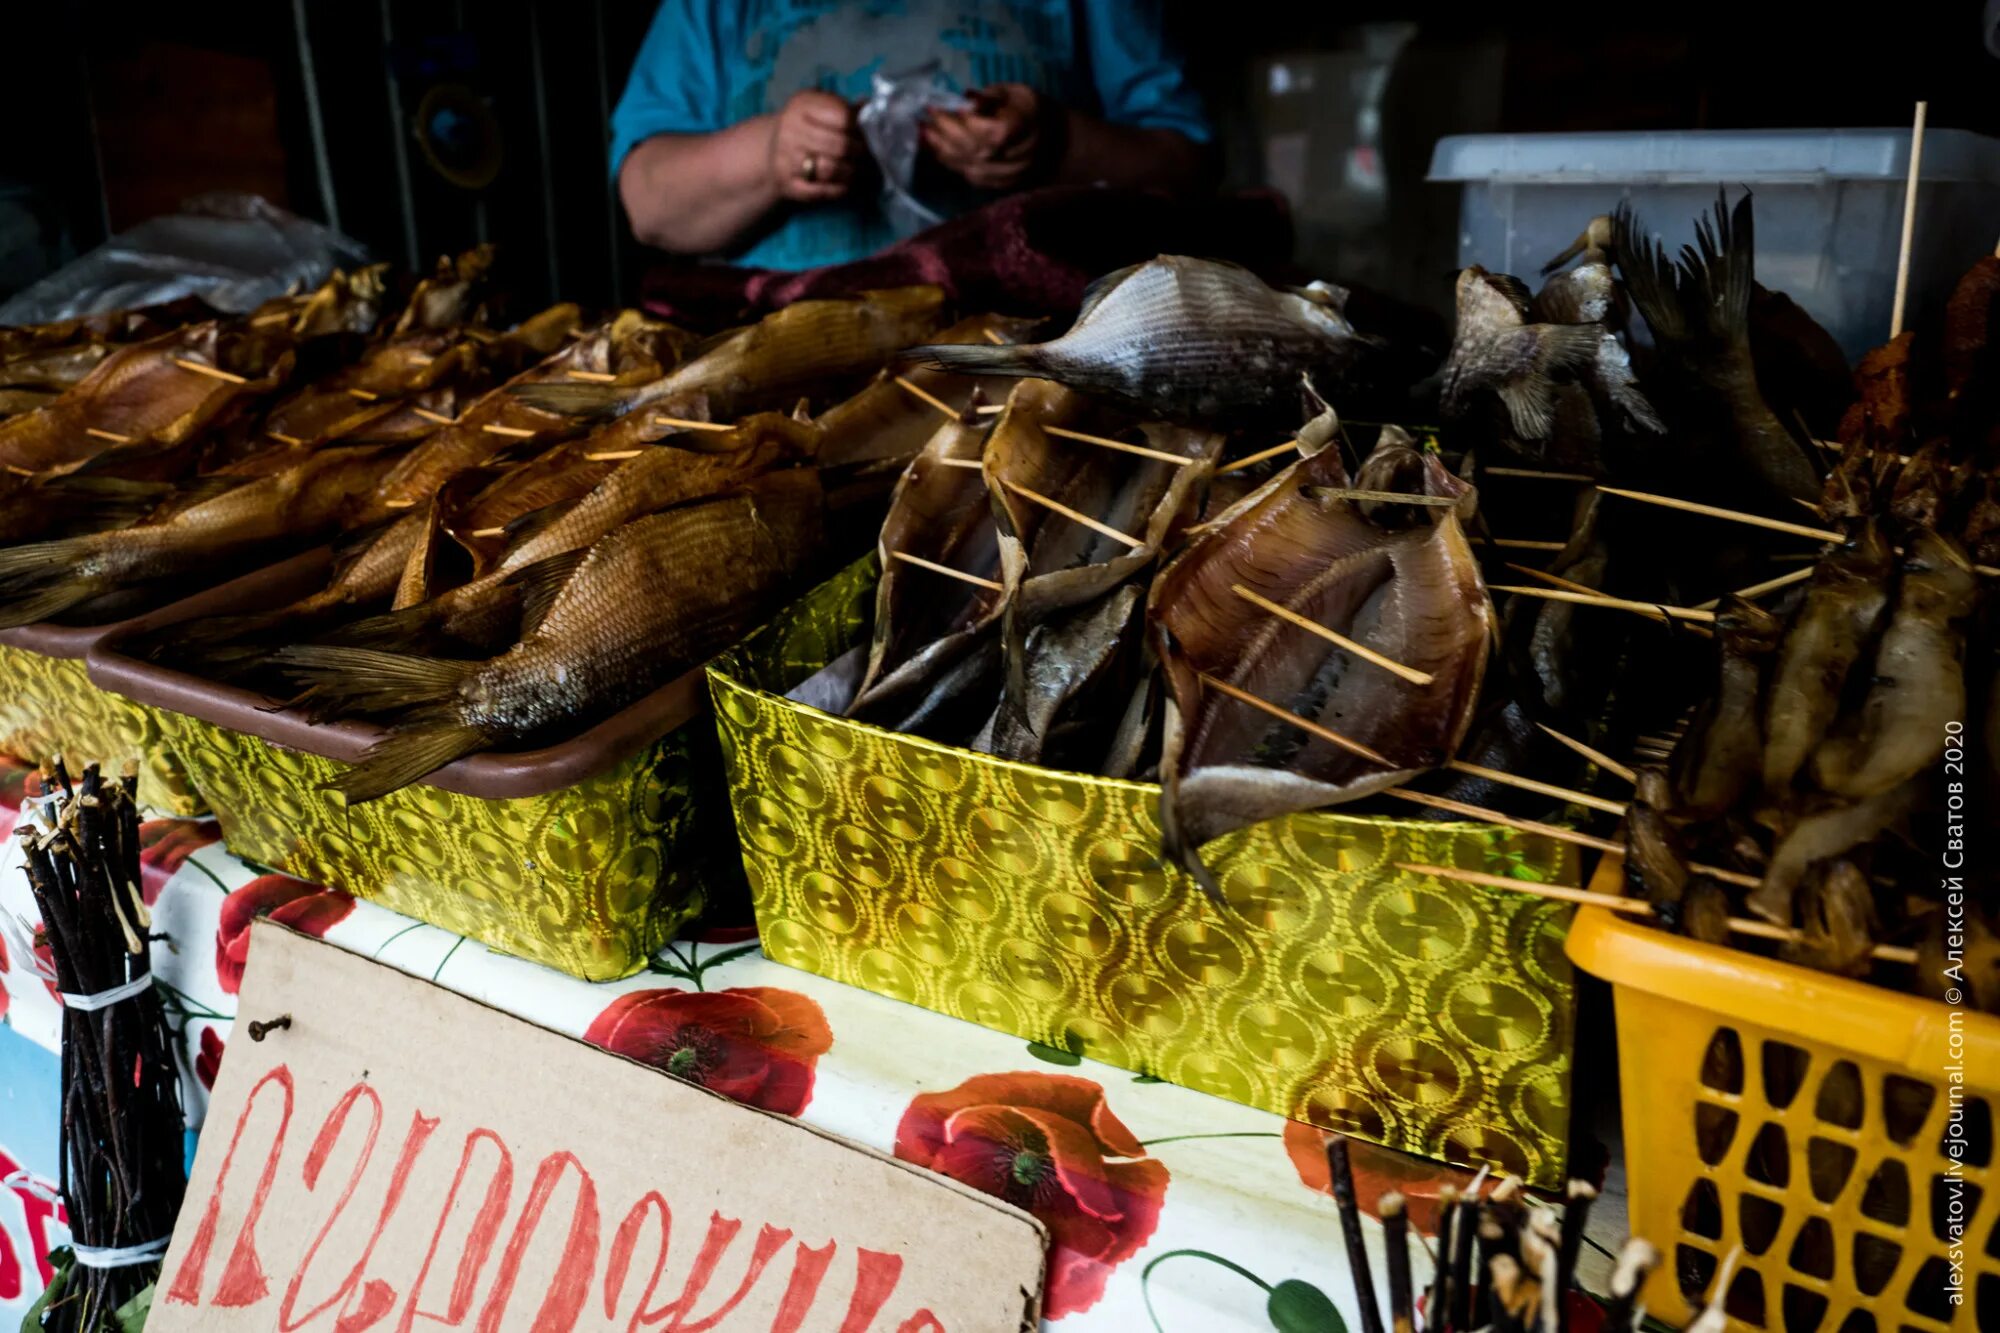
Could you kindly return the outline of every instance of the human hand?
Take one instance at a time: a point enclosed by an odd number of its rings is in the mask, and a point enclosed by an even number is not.
[[[776,114],[772,126],[768,167],[779,196],[797,202],[825,202],[843,197],[847,192],[864,148],[856,130],[854,108],[837,96],[810,88],[794,93]]]
[[[931,111],[923,128],[923,141],[941,165],[979,189],[1004,190],[1020,186],[1035,166],[1042,143],[1044,108],[1040,95],[1031,87],[1017,83],[1002,83],[971,93],[972,108],[966,112]]]

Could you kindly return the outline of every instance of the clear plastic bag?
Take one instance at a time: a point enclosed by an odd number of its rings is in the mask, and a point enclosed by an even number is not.
[[[140,223],[15,294],[0,306],[0,326],[47,323],[92,313],[162,304],[193,294],[224,313],[242,313],[291,289],[317,286],[336,268],[365,263],[368,252],[357,242],[317,222],[298,217],[255,195],[217,192],[187,201],[182,211]]]
[[[856,115],[862,137],[880,169],[882,179],[881,210],[900,239],[944,221],[948,213],[932,207],[917,197],[913,188],[924,113],[933,108],[957,111],[966,109],[966,100],[946,85],[938,62],[932,61],[909,71],[895,74],[875,73],[872,94]]]

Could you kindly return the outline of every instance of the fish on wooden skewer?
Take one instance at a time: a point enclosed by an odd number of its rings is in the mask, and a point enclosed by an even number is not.
[[[1061,733],[1066,719],[1074,731],[1097,734],[1102,743],[1113,729],[1093,726],[1077,714],[1118,675],[1121,662],[1128,662],[1139,643],[1143,619],[1144,591],[1128,582],[1101,598],[1041,622],[1028,633],[1024,654],[1022,693],[1019,703],[1003,698],[969,747],[1004,759],[1054,766],[1055,754],[1067,744]]]
[[[277,654],[281,666],[315,691],[315,705],[324,712],[391,718],[388,733],[356,766],[329,784],[351,801],[366,801],[408,784],[466,754],[566,732],[635,701],[731,641],[765,614],[817,546],[821,498],[816,473],[802,469],[761,479],[743,494],[667,511],[619,527],[575,561],[559,589],[513,648],[488,660],[435,659],[319,645],[294,646]]]
[[[1149,449],[1187,461],[1183,466],[1105,449],[1052,433],[1050,429],[1100,425],[1087,399],[1050,381],[1026,380],[1017,385],[983,452],[983,472],[997,522],[1003,601],[1002,645],[1006,705],[1014,714],[1013,727],[1024,726],[1027,715],[1026,638],[1035,626],[1055,612],[1098,599],[1160,558],[1175,530],[1192,519],[1199,488],[1220,456],[1222,436],[1177,426],[1149,425],[1140,428]]]
[[[881,530],[874,624],[866,668],[848,715],[886,725],[898,725],[926,698],[940,696],[931,683],[983,644],[993,650],[988,663],[997,668],[998,626],[1004,607],[997,525],[980,465],[988,433],[984,424],[944,420],[898,480]],[[971,578],[956,578],[937,572],[938,565]]]
[[[1295,384],[1306,374],[1331,387],[1353,369],[1371,344],[1344,317],[1345,292],[1322,283],[1302,289],[1273,289],[1245,268],[1219,261],[1165,255],[1102,277],[1087,290],[1082,308],[1068,332],[1050,342],[1012,345],[933,345],[911,349],[909,360],[963,373],[1053,380],[1122,407],[1141,417],[1211,425],[1288,410],[1282,399],[1274,402],[1270,386]]]
[[[539,523],[524,527],[489,571],[447,591],[425,588],[430,595],[404,608],[346,625],[326,636],[329,642],[402,651],[432,645],[442,636],[462,641],[489,642],[484,636],[502,632],[517,619],[522,584],[509,576],[558,555],[584,550],[621,525],[672,506],[712,497],[748,484],[764,474],[808,461],[816,436],[813,426],[775,414],[760,414],[724,432],[702,432],[693,437],[701,448],[681,448],[672,442],[653,446],[622,462],[591,491],[567,507],[557,504]]]
[[[801,300],[751,325],[720,334],[690,349],[686,361],[666,375],[643,384],[562,383],[553,379],[510,386],[509,392],[546,413],[601,418],[639,411],[699,421],[725,422],[759,411],[789,408],[798,395],[874,373],[890,356],[938,332],[944,317],[944,294],[937,286],[916,286],[861,293],[857,298]]]
[[[1820,560],[1801,607],[1780,643],[1765,704],[1764,723],[1763,786],[1774,797],[1786,791],[1833,723],[1847,679],[1863,656],[1889,603],[1894,567],[1894,552],[1876,524],[1867,521],[1839,548]]]
[[[1762,788],[1764,748],[1760,716],[1764,673],[1779,648],[1782,624],[1772,613],[1735,595],[1723,601],[1717,615],[1717,685],[1703,705],[1688,736],[1675,751],[1674,782],[1682,812],[1711,816],[1723,814]]]
[[[372,496],[373,487],[393,460],[392,451],[382,446],[345,446],[323,450],[282,472],[250,481],[176,512],[164,521],[114,531],[0,549],[0,624],[9,627],[47,619],[92,599],[131,586],[215,567],[218,562],[264,551],[283,541],[304,543],[339,530],[362,527],[388,516]]]
[[[1262,819],[1364,796],[1444,763],[1455,753],[1471,722],[1492,634],[1493,611],[1455,506],[1426,510],[1427,522],[1397,531],[1369,523],[1352,501],[1332,497],[1348,485],[1338,450],[1327,448],[1291,466],[1201,534],[1154,582],[1148,616],[1167,683],[1161,812],[1164,854],[1187,868],[1212,896],[1220,893],[1199,855],[1201,845],[1224,832]],[[1234,591],[1241,585],[1431,678],[1421,686],[1268,614]],[[1268,701],[1347,740],[1345,748],[1244,706],[1211,681]],[[1464,500],[1470,488],[1428,455],[1420,494]]]
[[[443,422],[386,475],[381,485],[383,503],[400,509],[425,504],[442,484],[464,468],[477,466],[528,440],[549,444],[589,432],[591,422],[568,415],[539,409],[512,391],[536,383],[631,390],[656,380],[674,367],[694,338],[685,331],[636,311],[625,311],[484,395],[454,419]],[[574,379],[577,374],[614,376],[610,382]]]
[[[962,415],[976,391],[984,401],[1003,401],[1010,385],[1003,377],[977,377],[919,366],[883,369],[864,387],[814,418],[824,433],[819,458],[822,467],[846,466],[885,460],[908,461],[931,440],[945,414],[938,410],[937,402]],[[984,315],[965,319],[936,335],[939,343],[988,345],[992,335],[1012,344],[1039,321]]]
[[[1876,649],[1868,692],[1859,709],[1825,736],[1811,758],[1811,776],[1820,789],[1859,799],[1888,791],[1931,767],[1947,745],[1950,726],[1965,718],[1964,621],[1971,611],[1978,583],[1964,554],[1948,539],[1925,529],[1912,536],[1904,558],[1895,603]]]
[[[1561,391],[1565,383],[1584,395],[1575,405],[1592,417],[1582,425],[1594,444],[1605,428],[1590,405],[1589,390],[1602,398],[1618,423],[1657,432],[1663,427],[1634,380],[1624,346],[1600,323],[1532,322],[1532,301],[1520,280],[1473,265],[1462,271],[1457,282],[1457,317],[1451,351],[1443,369],[1440,406],[1448,421],[1471,422],[1484,410],[1482,404],[1498,401],[1501,437],[1511,448],[1540,459],[1557,433]],[[1557,459],[1597,467],[1597,458]]]

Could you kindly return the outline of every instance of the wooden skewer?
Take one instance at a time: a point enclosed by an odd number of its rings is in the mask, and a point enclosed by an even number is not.
[[[566,373],[569,379],[581,381],[599,383],[614,383],[618,376],[614,373],[572,369]]]
[[[1593,596],[1601,595],[1598,590],[1585,585],[1551,573],[1512,562],[1506,562],[1505,567],[1544,581],[1552,585],[1563,589]]]
[[[1597,479],[1589,474],[1564,471],[1549,471],[1508,467],[1487,467],[1483,469],[1484,475],[1504,477],[1593,484]]]
[[[134,437],[116,432],[94,427],[86,427],[84,433],[94,437],[121,444],[130,443]],[[30,472],[22,475],[32,475]]]
[[[420,502],[414,499],[407,499],[400,498],[384,501],[384,507],[391,509],[405,509],[414,507]]]
[[[1166,462],[1183,467],[1197,463],[1197,459],[1073,430],[1059,426],[1045,425],[1043,429],[1045,433],[1147,458]]]
[[[1567,543],[1553,540],[1489,538],[1483,537],[1473,537],[1469,539],[1473,544],[1488,545],[1498,548],[1557,552],[1565,549]]]
[[[1811,578],[1816,566],[1808,565],[1783,575],[1734,591],[1731,596],[1747,599]],[[1721,599],[1717,598],[1700,604],[1698,609],[1714,610],[1719,607]]]
[[[6,464],[5,469],[8,473],[19,476],[26,477],[32,477],[37,474],[32,470],[12,464]]]
[[[936,396],[902,375],[895,375],[892,380],[897,385],[954,421],[960,419],[960,412]]]
[[[363,403],[372,403],[378,401],[381,395],[371,391],[354,387],[349,387],[344,391],[350,396]]]
[[[1612,911],[1641,916],[1654,916],[1657,909],[1645,900],[1562,886],[1533,883],[1485,873],[1414,863],[1396,862],[1394,868],[1410,873],[1427,875],[1543,897],[1602,907]],[[1770,939],[1785,940],[1798,938],[1801,932],[1747,918],[1730,917],[1727,924],[1732,933]],[[1906,947],[1882,945],[1871,950],[1871,956],[1883,961],[1910,964],[1916,962],[1916,950]]]
[[[584,458],[590,461],[620,461],[636,457],[649,451],[645,449],[630,449],[622,450],[585,453]]]
[[[1920,167],[1928,107],[1927,99],[1916,102],[1911,138],[1897,272],[1892,309],[1890,337],[1895,338],[1903,332],[1920,173]]]
[[[457,419],[422,407],[412,407],[412,412],[421,418],[442,425],[456,424]]]
[[[1004,337],[995,330],[988,328],[982,330],[983,336],[991,343],[998,345],[1009,345]]]
[[[1278,719],[1292,724],[1311,735],[1387,768],[1396,768],[1392,761],[1366,745],[1343,736],[1310,719],[1304,718],[1206,673],[1197,673],[1198,679],[1228,696]]]
[[[1600,492],[1642,502],[1733,521],[1828,542],[1839,542],[1845,540],[1841,533],[1829,529],[1810,527],[1710,505],[1650,493],[1600,486]]]
[[[1460,501],[1452,497],[1349,488],[1317,487],[1312,489],[1313,496],[1354,501],[1366,501],[1409,504],[1413,506],[1443,508],[1455,507]]]
[[[1585,793],[1459,760],[1453,759],[1444,764],[1448,769],[1504,785],[1512,786],[1622,817],[1628,808],[1623,804]]]
[[[1239,583],[1232,585],[1232,591],[1246,601],[1283,621],[1317,636],[1416,685],[1425,686],[1434,683],[1435,676],[1392,659],[1352,639],[1260,595]]]
[[[1007,405],[1004,403],[980,404],[974,408],[975,413],[981,415],[997,415],[1005,411]]]
[[[734,425],[730,423],[707,422],[666,415],[654,415],[652,419],[653,423],[688,430],[703,430],[720,432],[734,429]]]
[[[1284,443],[1239,459],[1217,469],[1217,476],[1240,470],[1281,455],[1290,450],[1297,449],[1298,440],[1291,440]]]
[[[1012,492],[1123,544],[1135,550],[1144,548],[1144,542],[1081,512],[1005,478],[1000,478],[1001,485]]]
[[[1716,617],[1716,612],[1675,606],[1664,606],[1595,594],[1584,594],[1561,589],[1534,588],[1517,585],[1490,585],[1490,590],[1540,598],[1629,611],[1658,618],[1663,614],[1671,618],[1700,622],[1713,622]]]
[[[301,447],[305,442],[302,438],[274,431],[267,431],[268,437],[290,447]]]
[[[1607,755],[1583,742],[1570,737],[1545,724],[1537,723],[1538,728],[1550,737],[1609,772],[1629,783],[1636,783],[1636,772]]]
[[[505,526],[496,526],[472,530],[465,535],[475,538],[492,538],[506,535],[507,530]]]
[[[531,438],[538,434],[535,430],[490,423],[481,426],[484,432],[511,438]]]
[[[173,363],[183,369],[233,384],[244,384],[249,382],[246,377],[227,371],[215,366],[181,357],[174,357]]]
[[[1626,849],[1624,844],[1564,827],[1511,816],[1502,812],[1401,787],[1384,789],[1383,794],[1490,823],[1600,851],[1622,855]],[[1757,877],[1723,868],[1690,862],[1689,869],[1724,882],[1755,889],[1760,882]]]
[[[998,581],[979,576],[900,551],[890,552],[894,559],[992,591],[1004,591],[1004,584]]]
[[[972,470],[983,470],[983,462],[979,459],[943,458],[934,460],[944,466]]]

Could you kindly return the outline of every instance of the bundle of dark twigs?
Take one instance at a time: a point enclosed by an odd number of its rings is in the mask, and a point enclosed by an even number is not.
[[[184,1193],[184,1123],[177,1066],[161,1002],[151,983],[148,948],[150,919],[142,897],[135,773],[107,782],[92,765],[74,785],[58,761],[42,780],[48,797],[19,831],[29,880],[42,915],[63,1004],[61,1188],[73,1241],[68,1257],[56,1253],[57,1274],[38,1310],[39,1328],[66,1333],[103,1333],[140,1327]]]
[[[1595,1189],[1583,1180],[1571,1180],[1562,1210],[1529,1199],[1516,1179],[1505,1178],[1486,1192],[1484,1170],[1466,1190],[1440,1190],[1433,1282],[1419,1305],[1412,1287],[1409,1216],[1402,1194],[1383,1194],[1377,1206],[1386,1235],[1388,1318],[1395,1333],[1570,1333],[1576,1264]],[[1330,1174],[1361,1318],[1360,1333],[1385,1333],[1363,1239],[1346,1139],[1335,1136],[1327,1145]],[[1640,1291],[1661,1257],[1645,1239],[1631,1238],[1618,1256],[1597,1326],[1611,1333],[1629,1333],[1643,1321]],[[1715,1283],[1717,1299],[1689,1328],[1706,1332],[1723,1328],[1720,1293],[1728,1286],[1728,1264]]]

